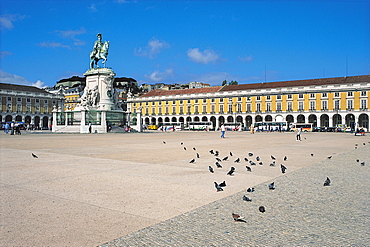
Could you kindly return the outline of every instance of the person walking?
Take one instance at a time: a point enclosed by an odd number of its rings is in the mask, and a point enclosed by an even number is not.
[[[92,124],[93,123],[89,122],[89,133],[92,133]]]
[[[297,131],[296,137],[296,141],[301,141],[301,134],[302,128],[299,128]]]
[[[10,126],[9,123],[6,123],[5,126],[5,133],[8,134]]]
[[[225,127],[223,123],[220,128],[221,132],[221,138],[225,138],[225,135],[224,137],[225,133]]]

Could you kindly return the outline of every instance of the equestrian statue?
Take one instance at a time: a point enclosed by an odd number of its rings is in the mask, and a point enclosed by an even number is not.
[[[109,46],[109,41],[107,41],[103,43],[102,40],[102,34],[98,33],[97,35],[97,39],[94,43],[94,45],[93,49],[90,53],[90,69],[96,68],[100,67],[98,65],[99,60],[103,60],[102,63],[104,64],[104,68],[105,67],[107,59]]]

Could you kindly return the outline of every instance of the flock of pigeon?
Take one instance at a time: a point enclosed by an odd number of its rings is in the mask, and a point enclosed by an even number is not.
[[[213,149],[208,152],[215,157],[215,165],[216,169],[223,168],[222,163],[231,160],[238,165],[243,161],[239,158],[231,158],[235,155],[231,152],[222,158],[219,151]],[[252,172],[252,167],[258,165],[262,166],[264,164],[260,157],[255,155],[250,151],[247,156],[243,158],[245,163],[245,168],[247,172]],[[226,186],[226,180],[220,183],[214,182],[214,185],[217,193],[223,191]],[[232,216],[235,222],[246,222],[241,215],[232,212]],[[270,155],[271,161],[268,162],[270,167],[276,167],[276,158],[274,155]],[[235,166],[231,166],[229,171],[225,174],[228,176],[233,176],[236,170]],[[196,159],[200,159],[200,154],[196,151],[196,158],[192,158],[188,163],[192,164],[196,163]],[[282,174],[285,174],[288,168],[284,164],[280,164],[280,169]],[[330,186],[331,181],[329,177],[327,177],[322,186]],[[275,183],[273,182],[268,185],[268,190],[275,190]],[[267,212],[265,206],[259,206],[258,211],[263,213]],[[242,198],[243,201],[248,202],[252,202],[252,199],[244,195]],[[209,165],[208,169],[210,173],[216,172],[213,166]],[[256,190],[253,188],[248,188],[245,192],[251,193]],[[187,150],[182,141],[179,145],[183,146],[183,150]],[[287,156],[283,157],[284,162],[288,160]],[[363,167],[365,163],[364,161],[360,163]],[[359,144],[355,144],[355,148],[356,150]],[[326,158],[331,159],[333,156],[329,156]],[[315,156],[311,152],[311,157]],[[356,162],[361,162],[357,158]],[[193,149],[195,151],[197,150],[194,146]],[[166,144],[165,140],[162,144]],[[363,145],[367,145],[364,142]]]

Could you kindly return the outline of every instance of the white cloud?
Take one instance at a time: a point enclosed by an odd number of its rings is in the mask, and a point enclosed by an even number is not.
[[[25,15],[13,14],[5,14],[0,16],[0,29],[10,29],[14,28],[13,22],[24,19],[26,17]]]
[[[45,83],[39,80],[38,80],[34,83],[30,82],[26,79],[24,77],[13,74],[8,73],[0,69],[0,82],[5,83],[16,84],[21,85],[34,86],[40,88],[45,87],[44,85]]]
[[[148,46],[141,48],[135,49],[135,55],[138,56],[143,56],[147,57],[151,59],[155,58],[157,54],[159,54],[162,50],[170,47],[171,46],[167,43],[154,38],[148,41]]]
[[[0,58],[4,58],[5,56],[12,55],[12,53],[8,51],[0,51]]]
[[[238,60],[244,62],[251,62],[253,60],[253,56],[251,55],[243,57],[238,57]]]
[[[95,3],[91,4],[88,8],[91,12],[97,12],[98,11],[95,4],[93,4]]]
[[[87,31],[83,28],[78,29],[80,30],[68,30],[64,31],[58,30],[53,31],[62,37],[67,39],[71,39],[74,41],[73,44],[73,45],[77,46],[81,46],[85,45],[85,42],[81,40],[76,38],[77,35],[85,34],[86,32]]]
[[[173,78],[174,72],[174,70],[172,69],[168,69],[162,72],[156,70],[149,75],[150,76],[146,75],[144,76],[154,82],[157,82],[162,81],[162,82],[167,79],[172,78]]]
[[[207,64],[213,62],[215,62],[220,59],[220,57],[216,52],[211,49],[207,49],[203,51],[203,52],[198,49],[200,48],[192,48],[187,51],[187,56],[194,62],[198,63]]]
[[[58,48],[58,47],[70,49],[71,47],[69,45],[65,45],[59,42],[42,42],[38,44],[39,46],[44,47]]]

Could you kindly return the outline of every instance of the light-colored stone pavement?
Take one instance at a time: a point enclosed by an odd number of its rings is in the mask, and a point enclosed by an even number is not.
[[[0,135],[1,160],[0,189],[0,246],[94,246],[109,242],[108,246],[295,246],[335,246],[342,245],[369,246],[368,224],[369,220],[369,188],[370,141],[368,137],[356,137],[347,133],[304,133],[302,142],[296,142],[294,133],[261,133],[253,135],[246,132],[227,132],[227,138],[221,139],[216,132],[180,132],[154,133],[87,134],[25,134],[18,136]],[[253,166],[251,174],[245,170],[246,162],[236,163],[232,162],[238,157],[244,159],[249,151],[261,157],[264,165]],[[214,166],[214,157],[209,153],[210,149],[219,150],[221,158],[229,155],[229,161],[222,162],[223,167],[212,174],[207,170],[209,165]],[[271,153],[277,158],[277,166],[283,163],[289,168],[283,176],[278,167],[269,167]],[[255,186],[256,192],[249,194],[253,202],[244,202],[241,198],[250,186]],[[232,222],[231,211],[244,215],[247,223]],[[228,184],[224,191],[216,193],[213,183],[224,181]],[[327,175],[332,179],[331,187],[321,186]],[[276,191],[268,191],[267,184],[273,180],[276,184]],[[231,177],[226,175],[231,166],[236,166],[235,176]],[[266,214],[258,213],[259,205],[266,205]],[[195,157],[197,151],[200,155],[195,164],[189,164],[189,160]],[[356,162],[357,158],[368,163],[364,167]],[[30,157],[32,152],[38,155],[38,159]],[[288,156],[288,160],[283,162],[284,154]],[[355,149],[355,142],[360,145]],[[333,158],[328,160],[330,154]]]

